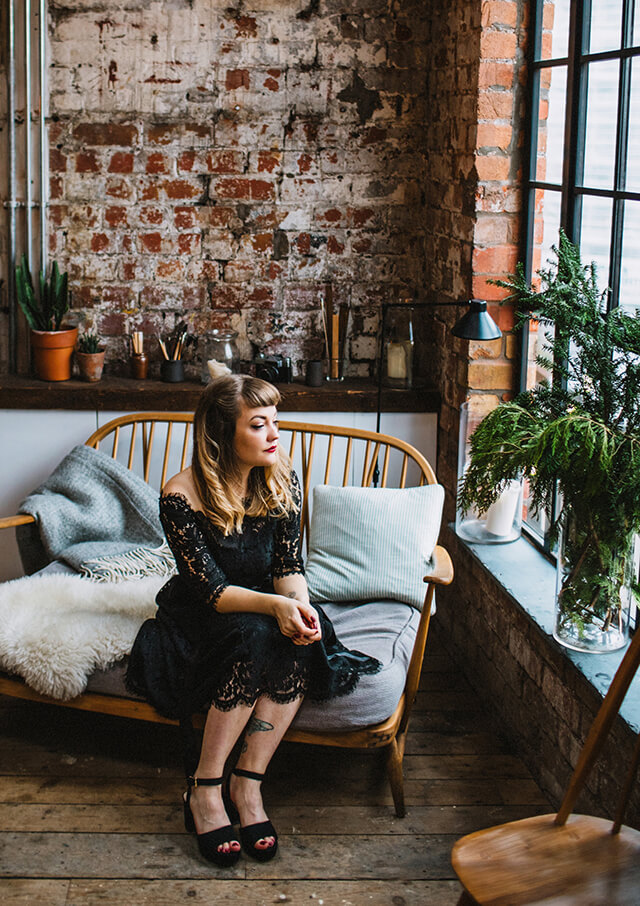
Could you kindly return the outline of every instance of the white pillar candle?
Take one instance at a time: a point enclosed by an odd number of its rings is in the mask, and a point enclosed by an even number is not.
[[[520,491],[520,481],[512,480],[507,485],[498,499],[491,505],[487,511],[486,520],[486,530],[491,534],[498,536],[503,536],[508,534],[511,529],[516,513]]]
[[[387,347],[387,374],[389,378],[396,379],[406,379],[407,375],[407,368],[405,343],[390,342]]]

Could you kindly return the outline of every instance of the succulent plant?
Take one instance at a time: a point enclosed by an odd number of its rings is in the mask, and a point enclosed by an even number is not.
[[[87,331],[78,337],[77,348],[79,352],[87,354],[94,354],[102,351],[102,346],[100,338],[94,331]]]
[[[46,331],[56,331],[62,329],[62,321],[70,306],[68,287],[68,273],[60,273],[57,262],[53,261],[48,279],[41,270],[39,274],[39,294],[36,296],[29,267],[24,254],[20,264],[15,268],[17,299],[30,327],[35,330]]]

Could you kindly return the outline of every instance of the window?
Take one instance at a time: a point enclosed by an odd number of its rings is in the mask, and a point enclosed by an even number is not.
[[[571,240],[579,244],[583,261],[596,261],[600,288],[608,287],[608,306],[621,306],[640,318],[640,157],[637,150],[640,143],[640,0],[534,0],[531,7],[530,74],[530,117],[529,154],[525,193],[526,241],[524,260],[529,278],[548,262],[551,246],[558,242],[558,231],[561,226]],[[534,359],[543,338],[542,327],[531,323],[523,334],[520,379],[520,389],[530,388],[543,377]],[[527,514],[525,494],[525,523],[543,541],[547,526],[546,517]]]

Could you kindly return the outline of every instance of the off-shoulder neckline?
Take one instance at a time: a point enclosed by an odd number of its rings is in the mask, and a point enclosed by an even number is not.
[[[191,504],[187,497],[182,492],[168,492],[170,493],[161,494],[160,498],[161,502],[170,500],[172,501],[181,503],[195,514],[205,515],[203,510],[195,509]]]

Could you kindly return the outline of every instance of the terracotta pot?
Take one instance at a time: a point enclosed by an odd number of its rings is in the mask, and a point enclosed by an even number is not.
[[[104,365],[105,351],[103,350],[96,353],[83,353],[76,350],[76,354],[81,381],[95,382],[101,380]]]
[[[78,333],[78,327],[54,331],[31,331],[31,344],[36,375],[40,379],[50,381],[60,381],[69,380],[71,376],[71,360]]]

